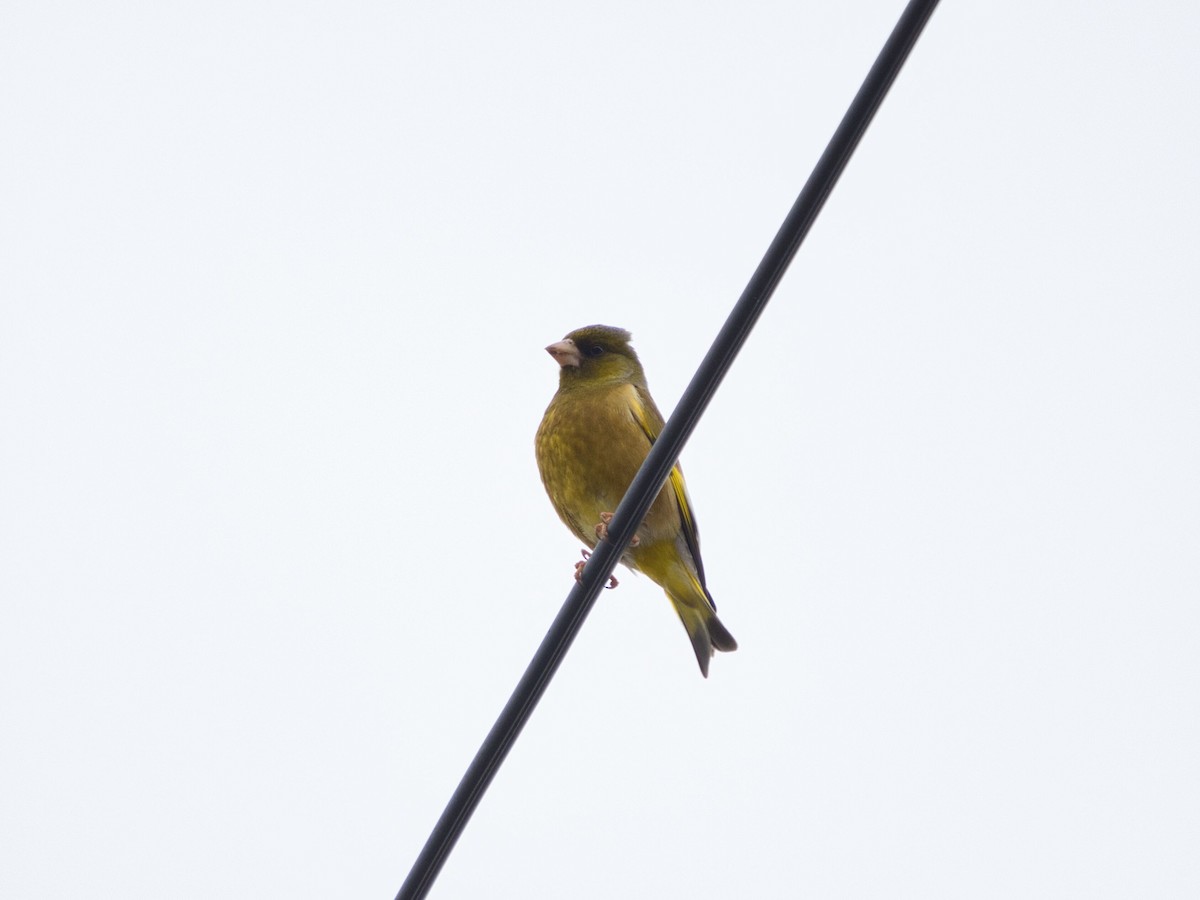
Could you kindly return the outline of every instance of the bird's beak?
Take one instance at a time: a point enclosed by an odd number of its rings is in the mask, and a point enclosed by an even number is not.
[[[565,339],[547,346],[545,349],[561,367],[581,367],[581,353],[573,340]]]

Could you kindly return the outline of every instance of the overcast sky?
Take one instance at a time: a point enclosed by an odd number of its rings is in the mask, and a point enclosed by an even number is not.
[[[0,638],[0,896],[391,898],[569,590],[579,548],[544,498],[532,438],[558,377],[544,345],[595,321],[631,329],[660,407],[671,411],[904,7],[902,2],[250,3],[7,3],[0,18]],[[662,591],[629,571],[601,600],[434,887],[435,898],[1195,897],[1200,894],[1200,175],[1200,4],[1147,2],[943,2],[683,457],[715,601],[742,649],[715,659],[707,682]]]

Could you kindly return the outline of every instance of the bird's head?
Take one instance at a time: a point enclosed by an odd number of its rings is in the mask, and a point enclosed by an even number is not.
[[[645,386],[645,376],[636,354],[630,344],[631,334],[626,330],[610,326],[593,325],[573,330],[561,340],[545,348],[560,366],[560,387],[582,383],[629,382]]]

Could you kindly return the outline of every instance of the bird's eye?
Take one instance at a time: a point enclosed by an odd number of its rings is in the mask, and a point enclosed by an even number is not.
[[[594,358],[604,354],[604,348],[599,345],[589,345],[584,351],[588,356]]]

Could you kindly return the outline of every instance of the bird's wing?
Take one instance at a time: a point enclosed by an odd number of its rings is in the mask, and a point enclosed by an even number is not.
[[[688,550],[692,557],[700,583],[707,594],[707,589],[699,547],[698,530],[680,464],[676,463],[668,477],[668,483],[676,500],[679,511],[682,531]],[[653,400],[645,389],[636,386],[632,395],[631,410],[634,419],[645,433],[651,444],[655,442],[665,423]]]

